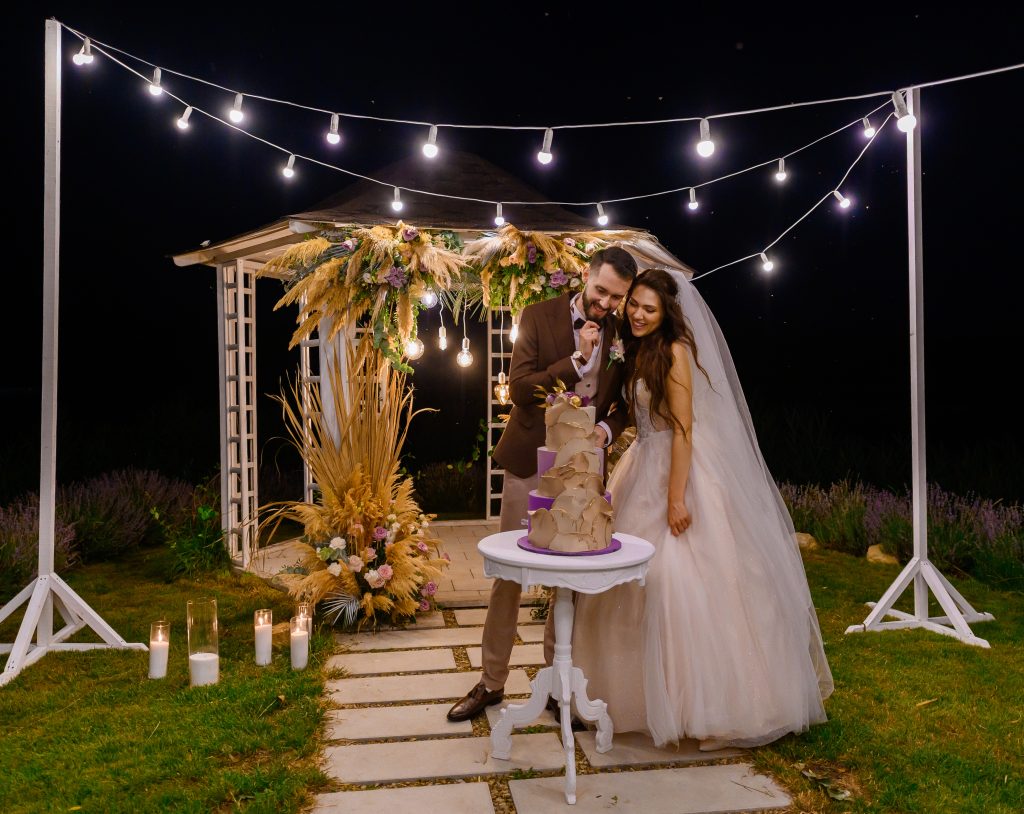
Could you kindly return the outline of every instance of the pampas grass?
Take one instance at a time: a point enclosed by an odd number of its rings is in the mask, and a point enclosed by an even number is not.
[[[426,518],[412,496],[413,482],[399,474],[400,454],[410,422],[420,411],[412,411],[412,391],[406,388],[406,374],[394,369],[380,350],[374,348],[365,334],[355,349],[346,342],[347,379],[332,367],[330,374],[332,401],[336,423],[336,435],[324,412],[320,388],[310,387],[310,414],[303,418],[300,385],[294,384],[279,398],[290,437],[305,459],[320,490],[316,503],[290,501],[263,507],[270,512],[261,525],[275,527],[286,519],[302,523],[309,546],[301,565],[309,574],[292,583],[291,593],[315,603],[327,599],[344,600],[345,595],[358,601],[361,614],[359,625],[376,625],[380,614],[395,622],[410,620],[429,600],[423,592],[425,584],[438,578],[447,562],[437,555],[436,545],[423,536]],[[339,536],[345,540],[343,556],[330,564],[340,566],[334,574],[318,552]],[[371,586],[369,576],[386,564],[393,572],[382,587]]]

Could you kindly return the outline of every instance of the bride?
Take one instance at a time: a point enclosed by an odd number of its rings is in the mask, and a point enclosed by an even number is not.
[[[645,731],[659,746],[686,738],[700,739],[702,749],[760,745],[826,720],[823,702],[832,692],[833,683],[790,517],[762,458],[728,347],[710,310],[684,274],[653,269],[639,274],[627,296],[623,334],[626,362],[625,396],[637,423],[637,439],[620,459],[609,481],[619,531],[649,540],[656,548],[643,588],[633,581],[600,594],[579,596],[575,617],[572,660],[588,678],[588,696],[606,701],[616,732]]]

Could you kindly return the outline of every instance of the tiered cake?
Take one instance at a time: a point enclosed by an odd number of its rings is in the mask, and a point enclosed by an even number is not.
[[[539,483],[537,489],[530,492],[528,500],[529,520],[528,543],[538,549],[546,549],[553,553],[574,554],[612,550],[612,517],[611,496],[604,489],[604,453],[594,447],[592,438],[595,425],[595,408],[585,404],[583,398],[573,393],[557,392],[547,396],[545,415],[546,432],[545,445],[537,450]]]

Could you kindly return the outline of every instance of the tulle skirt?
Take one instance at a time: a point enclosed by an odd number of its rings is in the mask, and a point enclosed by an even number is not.
[[[619,531],[644,538],[656,547],[644,588],[634,581],[599,594],[578,596],[573,639],[573,659],[588,679],[588,696],[607,701],[616,732],[645,731],[659,745],[690,738],[742,746],[760,745],[826,720],[822,701],[833,689],[799,553],[790,531],[778,522],[767,483],[748,484],[720,463],[724,456],[711,438],[702,438],[695,421],[692,459],[685,500],[693,523],[682,535],[674,536],[666,523],[672,431],[654,432],[634,442],[617,465],[609,483]]]

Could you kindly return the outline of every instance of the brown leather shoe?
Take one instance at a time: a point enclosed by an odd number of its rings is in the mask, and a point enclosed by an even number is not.
[[[482,681],[471,689],[469,693],[449,710],[447,714],[447,720],[454,722],[464,721],[473,718],[479,714],[488,706],[499,703],[503,700],[504,694],[503,688],[489,692]]]

